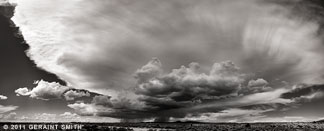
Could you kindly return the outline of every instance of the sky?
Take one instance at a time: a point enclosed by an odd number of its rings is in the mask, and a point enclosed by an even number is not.
[[[312,121],[324,118],[324,73],[323,14],[324,3],[319,0],[166,0],[141,0],[137,1],[127,0],[68,0],[0,0],[1,23],[0,38],[0,121],[88,121],[92,122],[189,121],[214,122],[255,122]]]

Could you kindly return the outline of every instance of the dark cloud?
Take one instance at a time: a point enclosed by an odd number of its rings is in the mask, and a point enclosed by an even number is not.
[[[92,101],[90,103],[80,102],[69,104],[67,106],[73,109],[79,114],[83,116],[92,116],[107,117],[111,117],[121,119],[130,119],[128,120],[135,119],[142,119],[147,118],[155,116],[154,115],[144,111],[145,105],[144,105],[140,103],[135,100],[131,100],[121,96],[117,99],[113,99],[109,96],[101,95],[97,95],[93,97],[92,96]]]
[[[229,121],[237,117],[237,121],[252,120],[248,118],[249,114],[253,115],[253,119],[265,119],[267,113],[286,111],[298,107],[298,103],[303,102],[307,102],[306,99],[311,99],[321,96],[315,93],[322,89],[317,86],[307,87],[304,85],[297,85],[292,88],[287,85],[281,89],[274,89],[268,85],[270,83],[261,78],[256,79],[252,79],[245,74],[241,73],[239,69],[231,61],[216,63],[208,74],[203,72],[199,69],[200,65],[196,63],[192,63],[187,67],[183,66],[179,69],[175,69],[170,73],[165,73],[162,68],[162,64],[156,57],[141,68],[136,71],[134,75],[137,80],[136,94],[140,96],[135,99],[130,99],[126,97],[113,97],[105,95],[99,95],[93,96],[91,103],[79,102],[67,105],[79,114],[83,116],[94,116],[120,118],[123,121],[142,121],[146,119],[153,119],[156,121],[169,121],[177,119],[199,119],[199,120],[216,117],[221,120]],[[227,111],[229,114],[222,114]],[[224,91],[225,87],[228,91]]]
[[[188,68],[184,66],[180,67],[182,68],[172,70],[172,72],[168,74],[158,73],[160,74],[154,73],[157,72],[162,71],[161,64],[158,60],[154,59],[140,69],[136,71],[135,75],[138,83],[136,90],[136,93],[145,96],[141,99],[146,102],[150,105],[155,104],[164,107],[163,103],[170,105],[175,105],[171,103],[178,103],[187,104],[195,100],[195,99],[204,98],[216,99],[228,96],[235,96],[240,88],[241,85],[244,81],[244,74],[240,74],[237,67],[233,63],[229,61],[220,63],[215,63],[211,70],[208,74],[204,73],[199,70],[200,67],[198,63],[191,63]]]
[[[110,99],[112,97],[108,96],[102,96],[104,95],[100,96],[97,96],[93,97],[92,103],[94,103],[96,105],[100,105],[104,106],[111,107],[113,106]]]
[[[271,103],[269,104],[259,104],[244,106],[243,106],[238,109],[253,110],[269,110],[267,109],[276,110],[281,110],[287,108],[287,109],[292,107],[288,104],[278,103]]]
[[[258,106],[269,104],[271,105],[292,103],[289,99],[278,98],[281,94],[286,92],[286,90],[275,90],[270,87],[267,87],[268,82],[261,78],[256,80],[250,79],[244,74],[239,72],[239,68],[229,61],[219,63],[215,63],[209,73],[202,72],[198,63],[192,63],[187,67],[183,66],[179,69],[175,69],[170,73],[163,73],[162,64],[156,57],[141,68],[136,71],[134,75],[137,80],[136,94],[139,95],[136,99],[130,99],[126,97],[121,97],[113,98],[109,96],[102,95],[94,96],[91,103],[79,102],[67,105],[81,115],[92,115],[119,118],[127,121],[148,119],[154,119],[157,121],[167,121],[171,118],[184,118],[188,115],[206,113],[217,113],[232,108],[246,108],[263,111],[278,109],[273,106],[256,108]],[[244,90],[245,93],[238,94]],[[263,90],[261,89],[271,88],[267,90]]]
[[[10,18],[14,15],[14,11],[16,4],[10,3],[9,1],[5,0],[1,0],[0,3],[0,14],[8,18]]]
[[[280,97],[287,99],[312,99],[318,97],[323,97],[324,95],[324,85],[314,85],[302,84],[298,84],[293,87],[293,89],[286,93],[282,94],[282,96]]]

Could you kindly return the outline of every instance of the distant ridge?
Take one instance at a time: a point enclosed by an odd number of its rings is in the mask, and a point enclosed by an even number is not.
[[[314,122],[318,123],[324,123],[324,119],[320,120]]]

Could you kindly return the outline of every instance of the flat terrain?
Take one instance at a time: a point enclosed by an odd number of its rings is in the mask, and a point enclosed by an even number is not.
[[[60,130],[75,131],[79,130],[80,131],[324,131],[324,123],[309,123],[305,122],[285,123],[6,123],[2,122],[0,125],[0,130],[2,131],[9,130],[7,131],[14,130],[20,130],[31,131],[29,130],[38,131],[45,131]]]

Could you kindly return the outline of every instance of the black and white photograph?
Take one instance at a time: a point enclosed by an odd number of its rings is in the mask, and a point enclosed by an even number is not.
[[[324,0],[0,0],[0,131],[166,131],[324,131]]]

